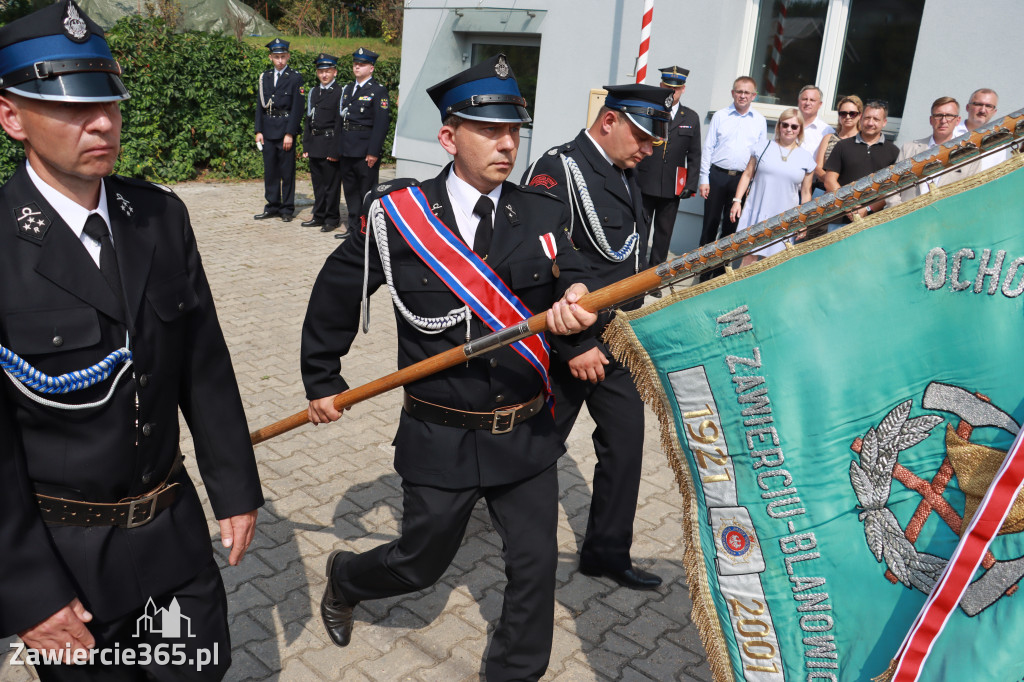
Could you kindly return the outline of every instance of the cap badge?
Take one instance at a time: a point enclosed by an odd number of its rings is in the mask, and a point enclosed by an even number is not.
[[[82,42],[88,36],[88,29],[86,23],[81,17],[73,3],[69,2],[66,15],[63,21],[63,26],[68,37],[78,42]]]
[[[120,193],[116,193],[116,198],[119,202],[122,210],[127,216],[131,216],[133,213],[133,208],[128,200],[123,197]]]
[[[49,226],[49,221],[34,202],[15,209],[15,214],[19,230],[19,235],[34,241],[41,242],[47,231]],[[20,209],[20,215],[17,214]]]
[[[508,78],[510,73],[510,68],[504,56],[502,54],[498,59],[495,65],[495,72],[498,77],[503,80]]]
[[[364,52],[363,48],[360,47],[357,51],[357,54],[361,55],[365,53]]]
[[[673,97],[674,96],[670,95],[666,98],[665,103],[665,107],[670,110],[673,105]]]

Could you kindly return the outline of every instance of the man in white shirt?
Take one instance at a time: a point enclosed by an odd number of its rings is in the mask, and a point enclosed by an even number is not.
[[[756,82],[748,76],[741,76],[734,81],[732,91],[733,103],[727,108],[716,112],[712,118],[702,151],[698,191],[705,200],[701,246],[719,239],[719,227],[722,237],[735,233],[736,223],[730,220],[729,213],[739,179],[751,156],[752,149],[758,144],[765,145],[767,137],[767,125],[764,116],[752,109],[752,104],[757,95]],[[703,279],[719,274],[724,270],[720,269],[704,274]]]
[[[819,115],[822,104],[822,92],[816,85],[805,85],[798,94],[798,107],[804,124],[803,140],[800,146],[815,158],[822,139],[827,135],[834,133],[835,129],[824,121]],[[815,169],[815,179],[818,183],[822,183],[824,179],[824,169],[819,174]]]
[[[960,121],[958,100],[944,95],[933,102],[929,119],[933,132],[932,136],[907,142],[901,148],[897,162],[914,156],[930,148],[947,142],[953,138],[955,130]],[[941,186],[946,185],[978,172],[979,161],[975,161],[948,172],[944,173],[924,183],[917,185],[887,199],[886,207],[897,205],[903,201],[928,192],[930,186]]]
[[[954,133],[955,137],[974,131],[990,122],[996,113],[998,102],[998,95],[994,90],[987,88],[981,88],[972,93],[965,108],[968,115],[965,121],[958,125]],[[980,159],[978,163],[978,172],[986,170],[1009,158],[1010,150],[1006,149],[997,152],[988,154]]]

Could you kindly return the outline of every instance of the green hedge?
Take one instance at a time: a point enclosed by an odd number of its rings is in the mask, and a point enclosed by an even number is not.
[[[271,66],[265,49],[254,48],[233,38],[195,32],[174,34],[161,19],[132,16],[121,19],[106,35],[112,51],[124,71],[122,78],[132,97],[122,103],[123,125],[121,154],[115,172],[159,182],[175,182],[193,179],[203,171],[216,177],[251,178],[262,177],[262,157],[254,145],[254,118],[259,74]],[[0,138],[0,181],[10,177],[23,155],[21,145],[2,134]],[[374,77],[391,91],[392,101],[396,100],[400,61],[379,59]],[[315,54],[293,53],[289,65],[304,75],[306,92],[315,84]],[[389,162],[397,109],[392,105],[390,129],[385,146],[385,162]],[[339,81],[351,76],[351,55],[339,59]],[[300,171],[308,169],[308,164],[299,158]]]

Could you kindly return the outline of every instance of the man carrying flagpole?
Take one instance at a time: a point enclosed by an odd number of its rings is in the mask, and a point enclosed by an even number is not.
[[[547,309],[547,327],[556,334],[578,333],[597,319],[574,303],[585,293],[586,268],[561,228],[569,221],[559,202],[542,191],[521,189],[505,181],[514,166],[521,124],[531,119],[505,56],[499,55],[446,80],[427,91],[442,113],[438,140],[455,161],[420,187],[413,181],[400,181],[376,190],[379,198],[369,203],[366,231],[356,232],[329,257],[313,287],[303,328],[301,364],[313,424],[338,420],[332,398],[348,386],[340,374],[339,357],[348,353],[359,326],[360,298],[386,283],[396,308],[401,368]],[[503,546],[507,580],[504,605],[486,658],[487,680],[538,680],[546,669],[552,641],[556,561],[557,459],[565,450],[554,424],[547,373],[549,349],[543,336],[534,336],[408,385],[395,445],[395,468],[402,478],[403,500],[402,534],[397,540],[360,554],[339,550],[330,555],[320,616],[336,645],[347,646],[352,633],[352,608],[360,602],[426,589],[441,577],[457,551],[476,501],[484,497]]]

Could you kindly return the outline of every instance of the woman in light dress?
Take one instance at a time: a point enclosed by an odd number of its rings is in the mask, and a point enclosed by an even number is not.
[[[751,151],[751,158],[739,181],[730,214],[732,220],[738,220],[737,232],[746,229],[810,200],[815,161],[811,154],[799,146],[803,137],[803,125],[800,113],[796,108],[789,108],[782,113],[776,126],[774,139],[766,144],[757,143]],[[747,265],[784,249],[783,242],[777,242],[743,257],[741,266]],[[750,192],[744,205],[743,198],[749,185]]]

